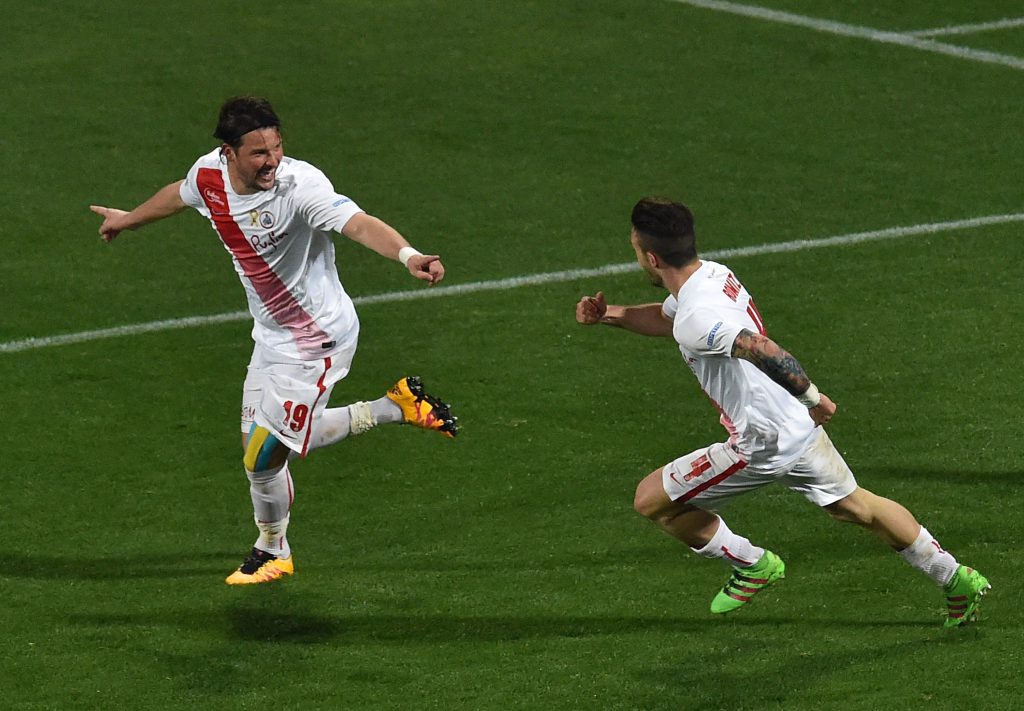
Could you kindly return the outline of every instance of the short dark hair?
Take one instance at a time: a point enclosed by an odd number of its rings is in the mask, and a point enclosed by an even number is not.
[[[244,135],[254,130],[265,128],[275,128],[280,129],[280,121],[269,101],[263,98],[251,96],[240,96],[228,99],[221,107],[217,126],[213,136],[235,149],[241,145]]]
[[[685,205],[665,198],[655,197],[646,197],[637,202],[632,211],[631,222],[638,236],[641,249],[655,254],[672,267],[682,267],[697,259],[693,214]]]

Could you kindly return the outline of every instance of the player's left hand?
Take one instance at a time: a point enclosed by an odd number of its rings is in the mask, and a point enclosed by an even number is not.
[[[809,408],[809,414],[817,426],[823,425],[830,421],[835,413],[837,408],[836,404],[825,394],[821,392],[819,404],[813,408]]]
[[[445,270],[443,265],[438,255],[413,255],[409,259],[406,265],[409,271],[414,277],[427,281],[430,287],[440,282],[444,278]]]

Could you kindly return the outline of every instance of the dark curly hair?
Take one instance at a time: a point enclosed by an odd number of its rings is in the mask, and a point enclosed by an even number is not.
[[[269,101],[263,98],[251,96],[239,96],[227,100],[221,107],[217,126],[213,136],[237,150],[242,142],[244,135],[254,130],[270,127],[280,129],[280,121]]]

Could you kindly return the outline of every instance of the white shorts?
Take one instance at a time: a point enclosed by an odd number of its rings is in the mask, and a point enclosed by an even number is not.
[[[854,475],[823,429],[818,427],[818,436],[812,439],[806,450],[791,467],[768,473],[747,471],[747,461],[730,445],[725,443],[717,443],[674,460],[663,468],[663,487],[670,499],[689,503],[703,510],[716,511],[734,497],[777,481],[798,492],[819,506],[825,506],[848,496],[857,488]]]
[[[241,432],[248,433],[254,423],[272,432],[286,446],[304,457],[307,453],[312,426],[326,408],[333,386],[348,374],[356,348],[354,341],[351,346],[335,353],[329,357],[312,360],[290,359],[256,344],[249,364],[243,390],[241,413]]]

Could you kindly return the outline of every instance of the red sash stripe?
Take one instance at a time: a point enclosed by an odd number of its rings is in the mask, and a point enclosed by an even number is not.
[[[300,349],[320,351],[321,343],[330,340],[289,291],[284,283],[248,241],[231,214],[221,170],[209,168],[200,168],[197,177],[197,187],[210,213],[215,228],[223,242],[238,262],[260,299],[266,306],[277,323],[289,330]]]

